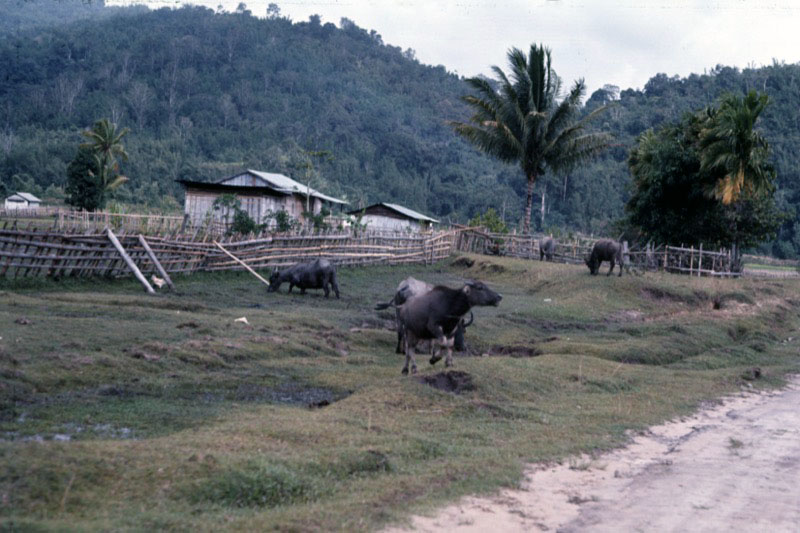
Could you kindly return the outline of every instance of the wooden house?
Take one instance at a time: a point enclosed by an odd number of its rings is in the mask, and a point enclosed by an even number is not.
[[[18,192],[5,199],[4,206],[7,209],[19,209],[24,208],[28,209],[41,207],[41,200],[32,194],[23,192]]]
[[[233,194],[240,202],[242,208],[258,223],[268,222],[269,214],[285,210],[292,218],[300,219],[305,211],[307,200],[313,214],[319,214],[323,206],[342,205],[348,203],[343,200],[329,196],[295,181],[285,175],[252,170],[248,170],[212,183],[186,180],[178,180],[185,188],[185,214],[192,226],[201,225],[208,217],[219,220],[223,218],[224,214],[213,209],[214,201],[224,194]]]
[[[359,210],[348,211],[348,214],[356,216],[363,215],[361,219],[361,223],[366,225],[367,229],[398,231],[413,231],[417,232],[431,229],[433,224],[438,224],[439,221],[400,205],[382,202]]]

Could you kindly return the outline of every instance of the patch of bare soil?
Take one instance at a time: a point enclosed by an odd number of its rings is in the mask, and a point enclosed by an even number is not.
[[[471,268],[475,264],[474,260],[467,257],[459,257],[451,263],[451,266],[467,268]]]
[[[675,531],[747,531],[796,532],[800,523],[797,483],[800,476],[800,377],[795,377],[787,388],[779,391],[740,394],[690,417],[653,427],[635,437],[627,447],[596,457],[578,457],[559,465],[535,464],[529,466],[523,486],[517,490],[507,490],[488,498],[467,498],[440,511],[434,517],[414,517],[412,530],[429,532],[448,531],[558,531],[562,532]],[[410,529],[392,529],[388,531],[406,531]]]
[[[475,390],[475,386],[472,380],[472,376],[466,372],[460,371],[447,371],[445,372],[440,372],[434,375],[430,375],[418,377],[417,380],[434,388],[448,392],[452,392],[458,394],[468,391]]]
[[[480,262],[479,265],[479,269],[483,271],[487,271],[491,273],[501,273],[506,271],[506,268],[502,265],[494,263],[488,262]]]
[[[483,355],[492,356],[507,356],[516,358],[527,357],[535,357],[541,355],[542,351],[533,346],[519,345],[494,345]]]

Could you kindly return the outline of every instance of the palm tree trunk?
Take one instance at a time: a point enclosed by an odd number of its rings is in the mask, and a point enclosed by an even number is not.
[[[545,226],[546,202],[545,198],[546,196],[546,186],[543,182],[541,197],[541,228],[543,232]]]
[[[536,179],[536,173],[532,173],[528,175],[526,199],[526,204],[523,225],[523,234],[530,234],[530,228],[532,209],[533,190]]]

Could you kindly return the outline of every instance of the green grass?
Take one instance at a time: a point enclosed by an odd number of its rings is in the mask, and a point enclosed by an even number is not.
[[[745,263],[744,268],[748,269],[757,270],[789,271],[787,272],[798,271],[798,266],[778,265],[758,264],[754,263]]]
[[[475,256],[476,264],[468,270],[448,265],[343,269],[339,273],[342,298],[326,300],[312,290],[305,296],[269,293],[245,273],[200,274],[175,279],[179,291],[147,297],[135,281],[33,281],[0,284],[0,517],[5,529],[158,530],[368,530],[431,509],[469,493],[484,493],[518,483],[525,462],[560,459],[579,453],[596,453],[624,443],[627,433],[695,409],[702,402],[741,388],[747,371],[759,366],[762,378],[746,382],[758,387],[778,387],[786,373],[798,371],[797,338],[800,284],[793,280],[718,280],[649,273],[641,277],[589,276],[584,267]],[[456,369],[470,374],[476,389],[455,396],[400,375],[403,359],[394,353],[393,312],[373,312],[374,304],[388,299],[399,281],[409,275],[454,286],[467,277],[485,280],[505,296],[498,308],[478,308],[467,336],[472,355],[455,357]],[[422,376],[442,371],[419,357]]]

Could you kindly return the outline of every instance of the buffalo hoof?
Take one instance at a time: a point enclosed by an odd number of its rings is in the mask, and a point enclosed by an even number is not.
[[[445,364],[446,367],[452,367],[453,365],[454,364],[450,361],[446,361]]]
[[[404,367],[401,372],[402,375],[408,375],[409,371],[407,367]]]
[[[417,374],[417,368],[416,366],[412,366],[411,370],[411,374]]]
[[[435,356],[435,355],[431,357],[429,361],[431,365],[433,365],[443,358],[440,356]]]

